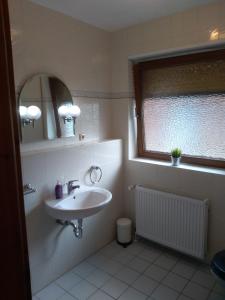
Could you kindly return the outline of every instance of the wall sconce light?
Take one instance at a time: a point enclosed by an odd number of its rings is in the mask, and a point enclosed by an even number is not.
[[[76,105],[63,105],[58,108],[58,113],[61,118],[63,118],[64,122],[64,123],[73,121],[75,124],[75,120],[81,113],[81,112],[80,108]]]
[[[20,116],[23,126],[26,126],[32,124],[32,125],[34,129],[34,121],[39,119],[41,116],[41,110],[36,106],[33,105],[28,107],[24,106],[19,106],[19,112]]]
[[[213,29],[215,30],[210,31],[210,39],[211,41],[218,40],[219,40],[219,30],[217,29]]]
[[[211,31],[209,31],[209,38],[211,41],[215,41],[225,39],[225,32],[224,28],[221,28],[220,30],[216,28],[217,29],[215,29]]]

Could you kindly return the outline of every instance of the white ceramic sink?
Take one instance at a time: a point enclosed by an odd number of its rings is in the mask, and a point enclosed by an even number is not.
[[[48,214],[55,219],[66,220],[82,219],[95,214],[104,208],[110,202],[112,198],[112,194],[107,190],[102,188],[94,187],[81,186],[80,189],[77,189],[69,195],[61,199],[50,199],[45,202],[45,207]]]

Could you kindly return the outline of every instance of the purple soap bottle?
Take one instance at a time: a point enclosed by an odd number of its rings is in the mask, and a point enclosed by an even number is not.
[[[55,187],[55,195],[56,199],[60,199],[63,198],[63,187],[61,183],[59,182],[61,181],[57,181],[57,183]]]

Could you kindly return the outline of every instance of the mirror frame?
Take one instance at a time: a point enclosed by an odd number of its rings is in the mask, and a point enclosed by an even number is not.
[[[73,97],[69,89],[61,78],[56,75],[51,74],[53,73],[43,72],[39,72],[31,75],[24,79],[21,85],[19,85],[18,92],[16,99],[18,112],[18,116],[19,136],[21,145],[37,143],[51,142],[56,140],[59,139],[64,139],[61,136],[60,120],[59,118],[57,104],[55,98],[56,97],[52,97],[53,107],[55,117],[56,133],[56,137],[53,139],[45,139],[38,141],[36,141],[25,143],[22,142],[22,131],[20,115],[19,113],[20,99],[22,92],[26,84],[34,79],[35,77],[44,75],[46,76],[55,78],[59,80],[65,87],[69,92],[71,96],[72,102],[73,104]],[[71,138],[75,138],[73,137],[71,136]]]

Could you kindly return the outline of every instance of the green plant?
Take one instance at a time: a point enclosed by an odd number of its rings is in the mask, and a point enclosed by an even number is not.
[[[173,150],[172,148],[171,155],[172,157],[177,158],[181,157],[182,151],[180,148],[174,148]]]

